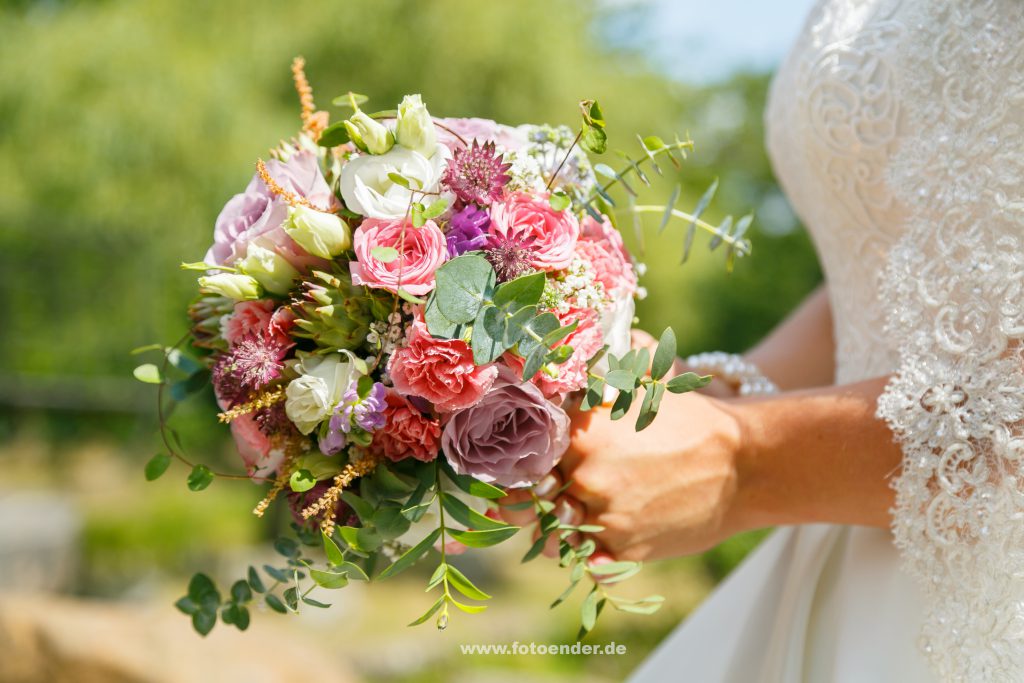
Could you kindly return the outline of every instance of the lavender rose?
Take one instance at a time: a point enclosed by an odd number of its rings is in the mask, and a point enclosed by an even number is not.
[[[513,488],[527,486],[537,482],[557,464],[569,445],[569,418],[563,410],[546,399],[534,384],[521,382],[511,369],[502,367],[490,390],[472,407],[453,413],[444,427],[442,438],[442,448],[446,458],[457,473],[470,475],[486,482]]]
[[[257,173],[243,192],[232,197],[222,210],[216,221],[214,241],[205,258],[208,264],[231,265],[245,257],[250,243],[259,239],[263,247],[273,249],[297,268],[302,269],[317,260],[299,247],[284,231],[283,224],[288,217],[288,204],[273,196]],[[307,150],[294,153],[286,162],[273,159],[265,163],[268,173],[283,189],[305,198],[318,208],[331,208],[336,202],[320,170],[316,156]]]

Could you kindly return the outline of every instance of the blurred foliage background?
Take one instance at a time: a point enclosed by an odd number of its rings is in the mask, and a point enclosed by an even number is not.
[[[177,264],[202,258],[219,208],[251,177],[255,159],[298,128],[298,109],[289,74],[290,58],[302,53],[321,108],[347,89],[366,93],[379,108],[390,108],[407,92],[421,92],[434,115],[487,117],[509,122],[577,123],[577,100],[595,97],[605,110],[612,148],[636,150],[636,135],[690,133],[697,148],[679,174],[668,168],[644,201],[666,200],[675,182],[684,185],[682,206],[689,209],[716,175],[722,182],[711,217],[754,210],[753,253],[727,275],[720,253],[705,254],[700,239],[690,262],[681,267],[682,225],[656,235],[657,216],[648,216],[641,246],[624,219],[626,238],[649,270],[643,282],[650,294],[638,307],[643,327],[656,332],[673,324],[685,353],[709,349],[741,351],[757,341],[819,282],[820,274],[811,244],[775,184],[763,147],[762,115],[768,75],[740,74],[725,82],[698,87],[668,81],[634,51],[611,47],[606,37],[617,29],[615,11],[577,0],[521,0],[503,3],[451,0],[314,2],[155,0],[145,2],[8,0],[0,8],[0,298],[6,306],[0,329],[0,455],[5,467],[0,490],[46,490],[72,503],[82,526],[80,560],[65,587],[79,595],[170,606],[185,574],[211,564],[229,570],[258,556],[269,531],[247,514],[260,492],[250,485],[219,482],[201,495],[189,492],[179,469],[155,485],[142,481],[141,466],[156,448],[153,393],[131,380],[131,348],[155,341],[171,342],[185,333],[184,309],[195,283]],[[550,563],[519,570],[515,548],[502,564],[479,567],[501,599],[483,616],[463,619],[447,634],[403,628],[423,599],[414,583],[371,586],[333,621],[321,615],[286,628],[314,637],[356,674],[383,681],[484,680],[512,671],[540,681],[574,674],[597,680],[620,680],[762,536],[756,534],[732,540],[703,556],[648,566],[637,592],[650,587],[669,596],[668,606],[654,619],[610,615],[592,637],[628,644],[629,656],[597,661],[583,657],[466,657],[457,652],[465,634],[490,634],[492,641],[568,642],[573,633],[574,607],[545,611],[566,578]],[[195,400],[175,418],[191,451],[220,464],[234,464],[226,430],[216,425],[210,398]],[[181,639],[195,638],[180,617]],[[600,160],[618,167],[613,154]]]

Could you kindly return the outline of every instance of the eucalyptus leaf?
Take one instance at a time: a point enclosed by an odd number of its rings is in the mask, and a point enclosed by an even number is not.
[[[632,370],[626,369],[610,370],[605,376],[606,383],[614,388],[625,391],[630,391],[635,388],[637,381],[637,376]]]
[[[704,376],[700,376],[692,372],[686,372],[670,379],[666,384],[668,391],[678,394],[684,393],[698,389],[708,385],[712,379],[711,375]]]
[[[315,569],[310,569],[310,578],[319,586],[331,590],[343,588],[348,585],[348,577],[346,573],[329,572]]]
[[[674,331],[670,326],[663,331],[656,349],[651,367],[651,377],[656,380],[660,379],[666,375],[672,368],[676,358],[677,348],[677,343]]]
[[[133,374],[136,379],[142,382],[152,384],[161,384],[163,381],[159,368],[154,364],[148,363],[137,366],[133,371]]]
[[[453,323],[460,324],[470,323],[475,319],[484,300],[492,294],[496,277],[493,269],[487,259],[474,254],[466,254],[448,261],[438,268],[435,277],[435,294],[439,311],[443,316]]]
[[[493,303],[499,307],[514,303],[516,308],[520,308],[537,304],[542,297],[546,280],[545,273],[541,272],[527,274],[500,284],[494,292]]]

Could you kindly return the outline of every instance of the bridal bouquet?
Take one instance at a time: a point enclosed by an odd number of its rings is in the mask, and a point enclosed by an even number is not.
[[[223,594],[206,574],[195,574],[178,606],[204,636],[219,619],[245,630],[255,600],[280,613],[327,605],[311,596],[311,588],[340,589],[351,580],[389,579],[429,556],[438,558],[427,588],[438,595],[413,625],[434,618],[443,629],[451,608],[473,613],[490,597],[448,560],[456,554],[501,543],[519,531],[494,512],[506,489],[533,486],[554,468],[569,444],[568,401],[586,408],[614,397],[613,415],[620,418],[643,394],[637,429],[650,424],[665,391],[685,393],[710,381],[689,372],[669,379],[676,339],[667,329],[655,353],[629,349],[638,271],[613,223],[613,187],[635,196],[627,178],[648,182],[642,166],[657,170],[658,157],[677,163],[693,143],[646,138],[622,171],[592,164],[587,154],[606,151],[605,121],[596,102],[583,102],[581,127],[507,126],[481,119],[434,119],[418,95],[405,96],[396,111],[363,112],[366,98],[350,93],[334,102],[349,109],[347,118],[330,126],[326,112],[316,111],[299,59],[292,68],[302,105],[303,130],[259,161],[249,186],[229,200],[216,221],[214,240],[203,261],[182,266],[198,272],[198,296],[189,309],[191,351],[159,347],[163,363],[138,366],[136,377],[159,385],[161,429],[166,450],[146,464],[147,479],[160,477],[175,457],[190,467],[187,484],[198,492],[218,477],[251,479],[267,488],[254,513],[261,517],[275,500],[291,509],[293,534],[274,543],[281,563],[251,569]],[[537,556],[550,535],[559,537],[561,565],[570,568],[570,590],[587,577],[591,587],[582,607],[583,630],[588,631],[605,603],[628,612],[650,613],[661,604],[658,595],[634,601],[609,593],[608,586],[637,572],[637,563],[587,564],[595,543],[580,536],[600,529],[562,524],[548,501],[534,495],[540,535],[525,559]],[[212,383],[221,421],[228,424],[247,474],[219,474],[185,456],[166,419],[169,404]],[[699,218],[713,187],[692,215],[660,206],[666,223],[673,215],[688,221],[687,250],[697,227],[710,230],[734,257],[750,249],[743,236],[750,217],[713,227]]]

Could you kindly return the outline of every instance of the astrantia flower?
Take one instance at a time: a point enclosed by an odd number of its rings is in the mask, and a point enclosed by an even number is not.
[[[344,448],[353,429],[357,428],[367,432],[371,432],[384,426],[385,422],[384,410],[387,406],[385,398],[386,389],[382,383],[375,383],[366,398],[360,398],[355,380],[343,395],[341,402],[330,419],[326,436],[320,440],[320,447],[323,453],[331,456]]]
[[[262,335],[249,335],[238,341],[224,358],[220,371],[222,375],[230,374],[241,387],[250,390],[257,390],[279,377],[284,366],[283,361],[291,345],[284,343],[279,339]]]
[[[471,147],[463,149],[457,149],[442,178],[442,182],[464,202],[482,205],[488,205],[501,198],[504,188],[510,179],[508,172],[511,165],[505,162],[502,155],[496,151],[494,141],[489,141],[482,145],[475,139]]]
[[[485,251],[485,256],[494,269],[499,282],[505,282],[516,278],[532,270],[531,263],[533,237],[515,234],[503,235],[499,234],[490,236],[489,246]]]
[[[472,205],[468,205],[452,216],[446,235],[447,245],[449,257],[453,258],[467,252],[482,248],[487,242],[486,230],[490,223],[490,217],[486,212]]]

